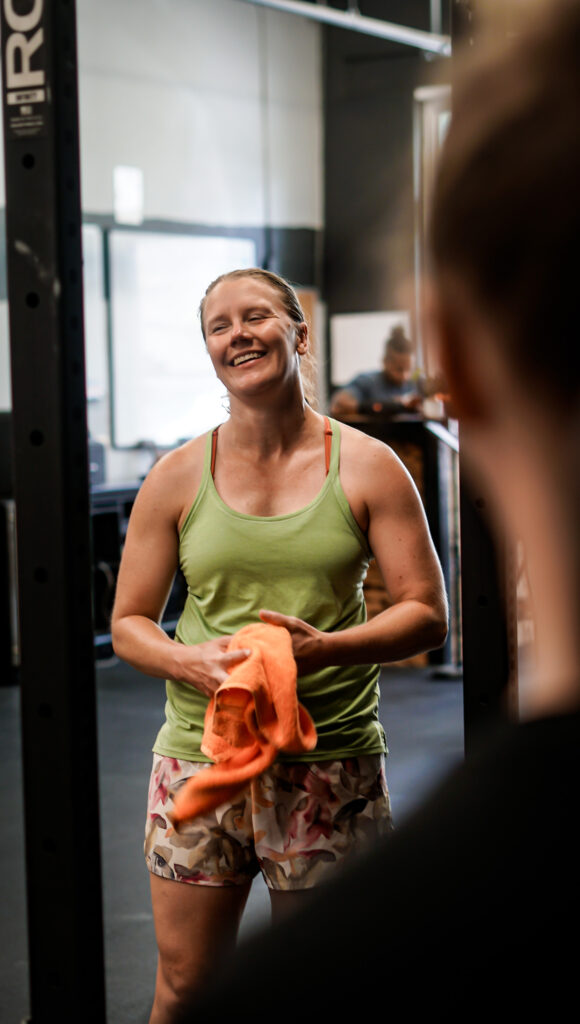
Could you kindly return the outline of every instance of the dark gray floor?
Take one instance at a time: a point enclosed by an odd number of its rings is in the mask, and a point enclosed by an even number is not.
[[[144,803],[151,760],[150,748],[160,722],[163,705],[163,682],[144,677],[115,661],[100,665],[97,672],[99,721],[100,777],[108,1017],[109,1024],[146,1024],[149,1013],[156,958],[147,873],[142,856]],[[384,669],[381,680],[381,719],[388,735],[389,751],[387,774],[396,824],[401,822],[446,769],[461,758],[463,749],[462,688],[458,680],[433,680],[431,669]],[[20,1024],[28,1011],[21,791],[18,691],[14,688],[0,688],[0,756],[3,784],[0,794],[2,829],[0,835],[0,1024]],[[244,936],[268,920],[269,902],[264,883],[255,880],[241,927]]]

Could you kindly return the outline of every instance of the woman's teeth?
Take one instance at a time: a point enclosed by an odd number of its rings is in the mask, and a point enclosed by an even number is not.
[[[243,355],[236,357],[233,361],[233,365],[236,366],[240,365],[245,362],[254,360],[259,359],[263,357],[264,353],[247,353]]]

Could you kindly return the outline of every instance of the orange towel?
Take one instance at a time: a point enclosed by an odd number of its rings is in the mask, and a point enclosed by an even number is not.
[[[295,753],[313,750],[317,741],[316,729],[310,715],[297,699],[296,685],[297,675],[290,634],[284,627],[263,623],[255,623],[242,628],[231,639],[228,650],[250,648],[252,653],[248,658],[231,669],[228,680],[222,683],[210,701],[206,712],[201,750],[215,763],[186,782],[178,791],[171,819],[175,827],[230,800],[254,778],[273,763],[279,751]]]

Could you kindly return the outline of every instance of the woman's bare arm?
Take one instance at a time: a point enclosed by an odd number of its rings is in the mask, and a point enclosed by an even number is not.
[[[369,542],[381,571],[392,605],[363,624],[340,631],[324,633],[301,620],[264,610],[261,614],[263,620],[286,626],[292,634],[294,651],[301,674],[329,665],[348,665],[397,661],[441,646],[447,637],[447,604],[441,567],[430,536],[420,497],[409,475],[393,452],[384,445],[366,438],[362,445],[355,441],[356,475],[347,468],[345,490],[358,519],[365,518]]]
[[[187,682],[209,697],[227,677],[227,668],[247,658],[247,651],[227,653],[228,636],[192,646],[187,646],[173,640],[167,635],[160,624],[178,564],[178,522],[183,509],[182,457],[176,451],[156,465],[143,483],[132,510],[119,572],[112,621],[112,636],[115,653],[134,667],[151,676]]]

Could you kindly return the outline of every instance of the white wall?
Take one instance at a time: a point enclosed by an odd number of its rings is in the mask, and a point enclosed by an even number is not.
[[[143,169],[145,185],[145,216],[204,224],[321,227],[323,218],[322,179],[322,103],[320,27],[304,19],[266,10],[238,0],[86,0],[77,0],[81,115],[81,149],[83,208],[94,213],[110,213],[113,207],[112,184],[114,165],[125,164]]]
[[[77,0],[81,153],[82,205],[86,213],[111,215],[113,210],[113,170],[118,164],[139,167],[144,175],[144,217],[217,226],[272,226],[320,228],[323,222],[323,152],[321,45],[319,25],[305,19],[259,8],[239,0]],[[0,303],[0,408],[10,408],[9,367],[6,303]],[[128,477],[134,460],[132,453],[110,453],[110,478]],[[4,177],[0,169],[0,206],[4,205]]]

